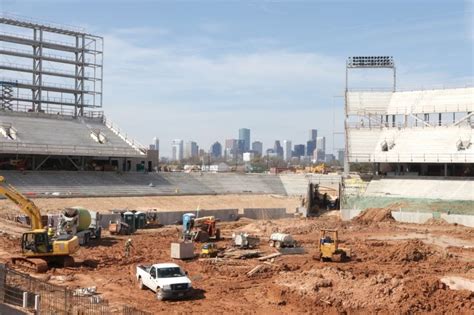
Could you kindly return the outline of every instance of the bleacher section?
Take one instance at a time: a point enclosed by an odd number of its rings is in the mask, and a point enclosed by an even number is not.
[[[427,90],[400,92],[371,92],[367,91],[357,92],[352,91],[347,93],[347,109],[348,115],[360,115],[365,113],[395,115],[402,114],[419,113],[469,112],[473,110],[474,96],[474,87],[468,87],[466,88]]]
[[[453,127],[445,126],[439,126],[437,127],[397,129],[348,129],[349,149],[350,151],[349,158],[351,162],[384,162],[395,163],[399,162],[414,163],[430,162],[445,163],[474,163],[474,144],[471,144],[467,149],[458,150],[458,141],[463,140],[463,141],[474,142],[474,129],[470,128]],[[394,146],[383,152],[382,146],[384,142]]]
[[[2,111],[0,115],[0,127],[3,131],[0,135],[0,153],[55,155],[96,156],[119,157],[144,157],[145,152],[129,144],[113,130],[105,125],[102,119],[76,118],[66,116],[35,113],[10,112]],[[13,137],[5,136],[6,130],[10,130],[14,133]]]
[[[27,195],[40,197],[57,196],[62,197],[85,196],[131,196],[217,194],[267,194],[290,195],[305,195],[307,191],[307,185],[309,181],[328,187],[338,187],[340,180],[340,176],[334,175],[306,175],[302,174],[288,175],[253,174],[219,173],[140,173],[128,172],[124,173],[106,172],[85,172],[41,171],[22,172],[12,171],[2,171],[0,175],[4,176],[8,182]]]

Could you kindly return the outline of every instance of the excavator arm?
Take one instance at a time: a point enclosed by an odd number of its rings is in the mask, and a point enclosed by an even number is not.
[[[33,230],[38,229],[43,229],[41,218],[41,213],[39,208],[30,200],[18,191],[12,186],[8,184],[3,176],[0,176],[0,195],[4,196],[13,202],[30,218],[31,222],[31,227]]]

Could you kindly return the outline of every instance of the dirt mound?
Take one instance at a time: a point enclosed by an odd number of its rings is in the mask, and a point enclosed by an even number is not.
[[[451,223],[448,223],[446,220],[442,219],[438,219],[432,218],[427,221],[424,223],[428,225],[441,226],[451,226]]]
[[[392,208],[394,207],[388,207],[386,208],[369,208],[360,213],[360,214],[352,220],[356,222],[359,223],[387,222],[394,222],[395,220],[391,214]]]
[[[420,240],[410,240],[405,242],[401,243],[389,248],[385,261],[410,262],[416,262],[424,260],[428,257],[434,255],[435,251],[431,250],[431,248]]]

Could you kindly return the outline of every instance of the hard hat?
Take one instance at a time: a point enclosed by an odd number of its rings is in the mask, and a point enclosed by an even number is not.
[[[128,242],[131,242],[133,240],[130,238],[129,237]]]

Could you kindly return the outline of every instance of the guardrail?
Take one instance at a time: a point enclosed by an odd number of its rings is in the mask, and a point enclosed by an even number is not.
[[[355,154],[353,153],[348,155],[349,161],[352,163],[377,162],[394,163],[401,162],[399,163],[420,162],[445,163],[474,163],[474,153],[433,153],[405,154],[390,153],[384,154]]]
[[[130,157],[135,157],[142,155],[130,148],[112,148],[108,147],[102,148],[97,148],[90,146],[60,145],[30,143],[29,143],[0,142],[0,152],[4,153],[35,154],[62,155],[93,156],[107,156]]]

